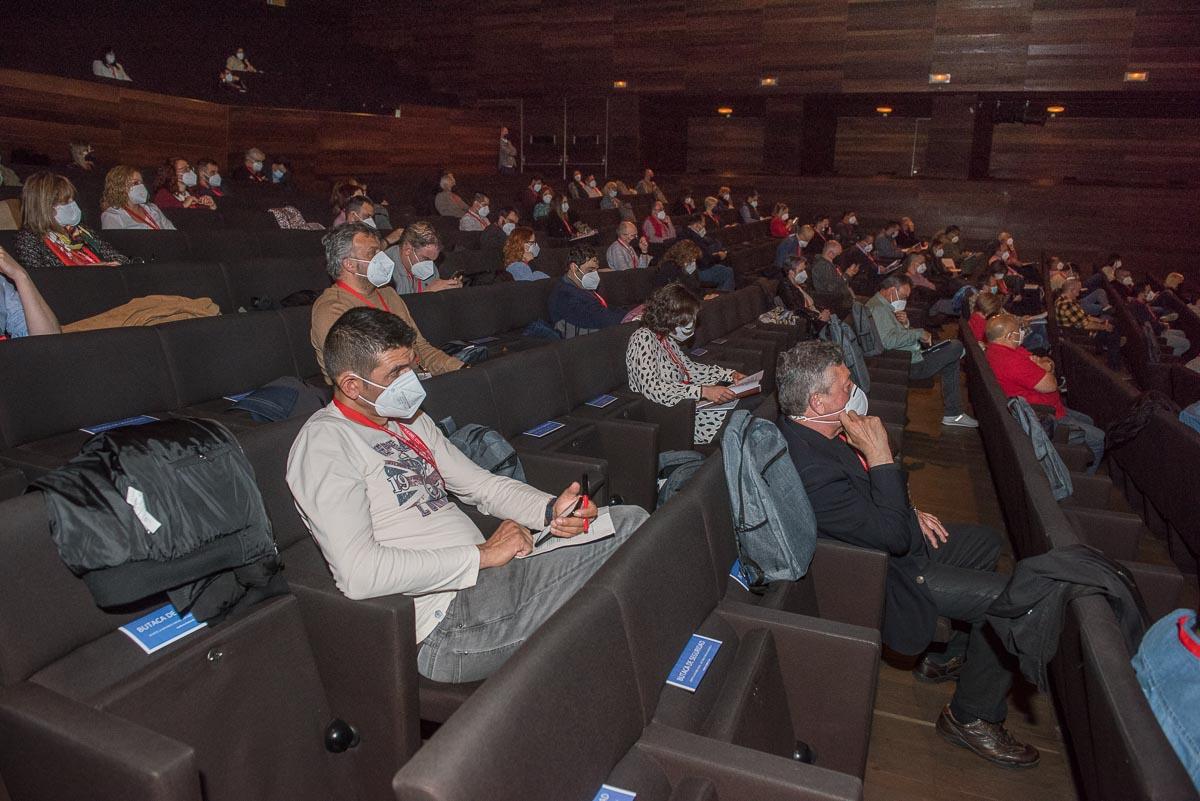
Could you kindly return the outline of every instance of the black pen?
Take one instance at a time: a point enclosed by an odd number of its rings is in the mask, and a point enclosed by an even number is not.
[[[578,510],[585,496],[581,493],[578,497],[574,505],[563,517],[570,517]],[[550,539],[553,535],[549,527],[548,527],[544,535],[535,542],[533,547],[535,549],[545,542]]]

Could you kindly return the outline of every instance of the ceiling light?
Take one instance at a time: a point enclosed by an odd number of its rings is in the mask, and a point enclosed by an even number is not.
[[[724,106],[716,108],[717,113],[723,115],[727,117],[731,116],[733,112],[733,108]]]
[[[778,85],[778,78],[773,76],[768,76],[760,79],[760,86],[767,87],[772,87]]]
[[[1124,80],[1127,82],[1147,82],[1149,78],[1149,74],[1148,71],[1126,71],[1124,74]]]
[[[615,89],[624,89],[628,87],[628,82],[625,80],[614,80],[612,83],[612,87]]]
[[[1046,111],[1052,115],[1060,114],[1066,111],[1065,106],[1059,105],[1051,105],[1046,108]]]
[[[874,109],[882,115],[886,116],[892,112],[893,108],[889,106],[879,106]]]
[[[931,73],[929,76],[929,84],[949,84],[951,81],[951,75],[948,73]]]

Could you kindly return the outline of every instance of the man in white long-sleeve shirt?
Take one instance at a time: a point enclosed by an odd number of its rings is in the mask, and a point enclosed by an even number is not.
[[[596,512],[594,504],[570,514],[580,492],[576,482],[557,497],[478,467],[452,445],[419,407],[425,395],[414,372],[413,331],[400,317],[369,307],[351,308],[330,328],[324,344],[324,369],[334,388],[334,401],[309,419],[292,445],[286,477],[301,515],[319,545],[340,590],[349,598],[360,599],[398,593],[414,596],[419,672],[436,681],[459,682],[481,680],[499,668],[550,614],[563,604],[643,521],[647,513],[635,507],[610,507],[616,536],[522,560],[514,559],[533,550],[531,531],[549,525],[555,537],[578,535]],[[486,540],[475,524],[451,501],[450,493],[505,522]]]

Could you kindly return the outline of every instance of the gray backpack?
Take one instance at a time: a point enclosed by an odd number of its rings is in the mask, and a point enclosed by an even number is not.
[[[817,530],[815,517],[800,477],[789,455],[786,441],[773,421],[753,417],[748,410],[733,411],[722,438],[723,461],[743,575],[752,587],[761,587],[775,581],[795,581],[806,574],[814,554]]]
[[[658,455],[658,491],[655,509],[660,508],[675,494],[681,490],[702,465],[705,458],[703,454],[693,450],[679,450],[675,451],[664,451]]]
[[[879,356],[884,350],[873,317],[863,304],[856,301],[852,306],[850,318],[858,346],[865,357]]]
[[[471,423],[459,428],[451,417],[438,422],[439,427],[445,432],[451,443],[478,466],[494,474],[508,477],[524,482],[527,478],[514,448],[500,433],[491,428],[479,424]]]
[[[869,371],[866,364],[864,356],[854,332],[848,325],[835,317],[831,317],[827,325],[820,333],[820,339],[837,345],[841,348],[844,362],[848,369],[855,384],[865,392],[869,392],[871,387]]]

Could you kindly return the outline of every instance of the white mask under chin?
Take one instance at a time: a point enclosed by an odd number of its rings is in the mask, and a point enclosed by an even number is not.
[[[866,393],[859,387],[855,385],[844,407],[834,412],[811,416],[796,416],[791,418],[799,422],[806,422],[822,424],[840,425],[839,418],[842,412],[854,412],[860,416],[864,416],[868,413],[869,403]]]
[[[417,414],[426,396],[426,392],[415,372],[409,368],[386,387],[382,386],[360,376],[356,376],[366,383],[384,390],[373,402],[360,395],[359,399],[372,405],[380,416],[389,418],[410,419]]]

